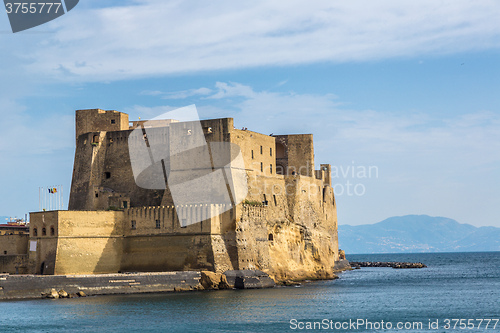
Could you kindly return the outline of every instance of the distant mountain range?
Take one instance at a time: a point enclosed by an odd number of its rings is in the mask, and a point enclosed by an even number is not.
[[[348,254],[388,253],[433,252],[451,252],[500,251],[500,228],[492,227],[477,227],[467,224],[462,224],[452,219],[441,217],[433,217],[425,215],[409,215],[398,217],[392,217],[378,223],[354,226],[346,225],[339,225],[339,247]]]

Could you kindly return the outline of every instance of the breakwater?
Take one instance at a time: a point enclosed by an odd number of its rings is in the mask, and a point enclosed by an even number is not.
[[[428,267],[424,264],[419,262],[415,263],[407,262],[350,262],[351,267],[354,269],[358,269],[362,267],[389,267],[397,269],[404,269],[420,268],[424,268]]]

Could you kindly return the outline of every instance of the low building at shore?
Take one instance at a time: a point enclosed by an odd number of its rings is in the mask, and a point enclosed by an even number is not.
[[[0,273],[10,273],[14,274],[27,273],[28,269],[27,265],[28,261],[28,253],[27,253],[29,234],[29,227],[24,220],[15,220],[4,224],[0,224]]]

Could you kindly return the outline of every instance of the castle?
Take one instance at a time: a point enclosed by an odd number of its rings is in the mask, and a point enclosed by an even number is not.
[[[332,277],[335,263],[339,258],[336,205],[331,182],[331,166],[323,163],[317,171],[314,167],[313,135],[309,134],[293,135],[265,135],[245,129],[235,129],[232,118],[193,121],[159,120],[129,122],[128,115],[122,112],[90,109],[76,111],[76,150],[68,211],[43,211],[30,214],[29,246],[25,253],[19,253],[22,272],[38,274],[86,274],[128,272],[203,270],[222,272],[229,270],[261,269],[278,280]],[[195,137],[202,138],[202,145],[209,147],[207,151],[190,149],[185,160],[194,165],[196,182],[188,182],[185,170],[173,160],[149,161],[144,148],[144,159],[131,154],[131,146],[144,147],[159,147],[173,156],[180,149],[192,148]],[[228,155],[220,167],[227,184],[219,188],[209,176],[218,170],[214,164],[217,144],[228,144]],[[210,164],[191,162],[192,158],[208,153]],[[161,181],[162,172],[174,175],[184,182]],[[233,186],[238,179],[245,181],[244,192]],[[135,169],[141,162],[145,171],[138,175]],[[154,182],[140,177],[155,175]],[[225,163],[237,159],[242,163],[235,165]]]

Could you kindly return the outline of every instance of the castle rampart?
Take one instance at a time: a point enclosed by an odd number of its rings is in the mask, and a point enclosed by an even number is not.
[[[69,211],[31,213],[32,228],[29,242],[36,242],[35,251],[28,252],[33,272],[40,274],[73,274],[207,269],[219,272],[237,269],[261,269],[278,279],[297,279],[332,276],[334,263],[338,260],[337,222],[335,199],[331,186],[330,165],[323,163],[318,171],[314,167],[313,135],[309,134],[291,135],[266,135],[243,129],[235,129],[232,118],[204,120],[200,122],[177,122],[172,120],[128,122],[128,115],[115,111],[91,110],[77,110],[76,117],[76,152],[69,206]],[[236,156],[241,156],[245,167],[235,166],[226,170],[228,177],[234,177],[233,172],[242,172],[248,184],[248,192],[243,202],[224,202],[223,195],[208,182],[189,187],[189,193],[182,198],[183,205],[175,205],[170,189],[172,185],[159,177],[151,190],[138,185],[144,178],[157,170],[145,164],[144,174],[134,176],[129,149],[145,145],[162,148],[167,155],[176,156],[196,144],[208,145],[210,157],[209,164],[198,163],[191,171],[174,159],[163,161],[163,167],[179,179],[186,179],[188,171],[200,177],[213,171],[214,167],[223,167]],[[221,155],[216,146],[211,144],[230,143],[230,152]],[[191,150],[188,160],[200,152]],[[140,135],[132,134],[135,129],[143,129]],[[209,202],[199,199],[208,195]],[[145,154],[144,164],[149,160]]]

